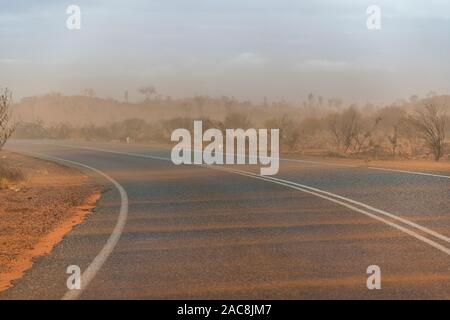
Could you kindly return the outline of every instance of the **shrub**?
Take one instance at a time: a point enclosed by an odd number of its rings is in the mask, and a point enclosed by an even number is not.
[[[15,127],[11,123],[11,111],[10,107],[12,99],[12,93],[6,88],[0,96],[0,151],[14,131]]]

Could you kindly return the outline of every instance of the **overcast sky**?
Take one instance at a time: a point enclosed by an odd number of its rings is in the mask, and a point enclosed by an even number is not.
[[[16,97],[60,91],[70,94],[81,93],[84,88],[94,88],[99,96],[122,98],[124,91],[128,89],[133,100],[138,98],[137,88],[146,85],[154,85],[161,94],[179,97],[197,94],[214,96],[233,95],[239,98],[261,101],[265,95],[270,99],[285,99],[296,102],[306,98],[308,91],[326,97],[341,97],[350,102],[388,102],[397,98],[406,98],[415,93],[423,95],[430,91],[450,93],[450,2],[446,0],[391,0],[371,1],[353,0],[145,0],[76,0],[72,1],[26,0],[2,1],[0,15],[0,87],[8,86],[16,92]],[[71,31],[66,28],[66,9],[71,3],[81,6],[81,30]],[[374,3],[382,9],[382,30],[368,30],[366,8]]]

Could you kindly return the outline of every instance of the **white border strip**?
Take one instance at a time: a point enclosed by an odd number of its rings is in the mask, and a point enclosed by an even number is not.
[[[68,290],[61,300],[73,300],[78,299],[83,292],[85,290],[104,264],[114,249],[120,238],[126,223],[128,214],[128,208],[129,204],[128,200],[128,196],[124,188],[115,180],[103,172],[97,169],[81,163],[73,161],[38,153],[30,152],[22,152],[26,154],[34,155],[40,158],[61,162],[69,163],[92,171],[103,177],[112,183],[119,191],[121,199],[121,203],[119,215],[115,227],[104,246],[81,276],[81,283],[82,285],[80,290]]]
[[[443,178],[450,179],[450,176],[446,175],[435,174],[429,173],[420,172],[404,170],[394,169],[385,168],[377,167],[366,167],[369,169],[382,171],[386,171],[402,173],[418,175],[435,177],[439,178]]]
[[[304,187],[295,186],[292,182],[284,180],[270,178],[266,176],[262,176],[248,172],[229,169],[221,168],[223,170],[233,172],[237,174],[281,185],[313,195],[340,205],[384,223],[413,237],[437,249],[450,256],[450,249],[413,231],[393,222],[374,214],[356,207],[347,203],[331,197],[307,189],[314,189],[309,187],[304,188]],[[442,239],[448,242],[449,238],[439,234],[424,227],[414,224],[414,223],[391,214],[388,215],[391,217],[396,217],[393,219],[400,219],[409,225],[413,225],[423,231],[427,230]],[[321,192],[331,195],[337,198],[347,199],[333,194],[316,189]],[[355,201],[348,199],[350,202],[357,203],[361,205],[366,206]]]
[[[271,177],[265,177],[266,178],[272,180],[290,184],[298,187],[303,188],[329,196],[360,206],[367,209],[378,213],[401,222],[424,232],[428,234],[446,242],[450,243],[450,238],[413,222],[390,213],[380,209],[375,208],[369,205],[332,193],[319,189],[300,184],[287,180]],[[241,173],[256,175],[249,172],[237,170],[232,170],[234,171],[243,172]]]

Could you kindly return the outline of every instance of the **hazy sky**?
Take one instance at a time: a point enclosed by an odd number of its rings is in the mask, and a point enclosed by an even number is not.
[[[342,97],[348,101],[388,101],[418,93],[423,95],[432,90],[441,93],[450,93],[450,0],[383,0],[379,1],[345,0],[134,0],[75,0],[71,1],[45,0],[1,0],[0,23],[0,87],[8,86],[15,91],[16,97],[58,91],[70,94],[82,92],[84,88],[93,87],[98,95],[122,98],[124,91],[128,89],[133,100],[139,98],[136,89],[145,85],[154,85],[162,95],[183,96],[202,94],[217,96],[233,95],[239,98],[261,101],[264,96],[274,99],[284,98],[290,101],[300,101],[311,91],[318,95]],[[66,9],[71,3],[81,6],[81,30],[71,31],[66,28]],[[368,30],[366,9],[372,3],[382,8],[382,30]]]

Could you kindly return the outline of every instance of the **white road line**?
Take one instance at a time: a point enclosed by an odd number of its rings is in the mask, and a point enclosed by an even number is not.
[[[293,182],[272,177],[262,176],[249,172],[226,168],[224,167],[200,165],[214,169],[218,169],[267,181],[282,185],[311,194],[344,206],[350,209],[366,215],[389,225],[410,235],[436,248],[445,253],[450,255],[450,249],[447,248],[434,241],[427,238],[415,232],[388,220],[382,218],[374,214],[361,209],[347,203],[354,204],[373,211],[408,225],[446,242],[450,243],[450,238],[439,233],[408,220],[387,212],[348,198],[322,190]],[[171,158],[156,157],[142,154],[113,151],[111,150],[86,147],[67,146],[61,145],[61,147],[87,149],[95,151],[114,153],[136,157],[149,158],[167,161],[171,161]],[[344,201],[349,203],[342,202]]]
[[[408,174],[426,176],[441,178],[450,179],[450,176],[446,175],[422,172],[406,170],[394,169],[380,167],[366,166],[368,167],[358,165],[344,164],[337,163],[333,162],[319,161],[305,160],[286,158],[279,158],[279,160],[283,161],[303,163],[316,164],[320,165],[335,166],[343,167],[358,168],[365,168],[373,170],[393,172],[403,173]]]
[[[429,173],[420,172],[405,170],[394,169],[375,167],[368,167],[368,169],[370,169],[384,171],[396,172],[403,173],[418,175],[435,177],[442,178],[450,179],[450,176],[446,175],[435,174]]]
[[[136,153],[122,152],[113,150],[98,148],[82,146],[63,145],[61,144],[46,144],[48,145],[74,149],[82,149],[96,151],[100,151],[102,152],[129,156],[145,158],[154,159],[158,160],[171,161],[171,159],[169,158],[154,156],[144,154]]]
[[[344,202],[331,197],[323,195],[317,192],[312,191],[305,188],[300,187],[290,184],[290,182],[281,182],[284,181],[280,179],[274,180],[265,176],[262,176],[248,172],[242,171],[238,171],[230,169],[220,168],[241,175],[281,185],[307,193],[332,202],[340,205],[352,210],[363,214],[374,219],[384,223],[413,237],[435,248],[448,255],[450,255],[450,249],[413,231],[393,222],[366,211]],[[445,238],[445,236],[439,235]]]
[[[121,203],[119,215],[113,231],[104,246],[81,276],[81,290],[68,290],[61,300],[76,300],[88,286],[89,284],[99,271],[107,259],[114,249],[120,238],[127,220],[128,212],[128,196],[124,188],[115,180],[103,172],[97,169],[81,163],[47,155],[33,152],[22,152],[45,159],[68,163],[90,170],[110,181],[119,191],[121,199]]]
[[[287,158],[278,158],[282,161],[293,162],[304,163],[331,166],[347,167],[354,168],[365,168],[373,170],[393,172],[403,173],[407,174],[427,176],[441,178],[450,179],[450,176],[446,175],[422,172],[406,170],[395,169],[379,167],[367,166],[368,167],[358,165],[344,164],[332,162],[320,161],[306,160]]]
[[[395,169],[386,168],[369,166],[366,167],[358,165],[346,164],[332,162],[320,161],[306,160],[287,158],[278,158],[278,160],[282,161],[300,163],[313,164],[331,166],[341,167],[356,168],[364,168],[373,170],[402,173],[416,175],[427,176],[439,178],[450,179],[450,176],[446,175],[414,171]],[[57,144],[50,144],[53,145],[64,147],[79,148],[83,149],[113,153],[125,155],[130,155],[147,158],[163,160],[171,160],[163,157],[154,156],[138,153],[129,153],[117,151],[106,149],[96,148],[81,146],[72,146]],[[227,153],[220,153],[223,155],[227,155]]]
[[[385,211],[365,204],[361,202],[332,193],[319,189],[300,184],[294,182],[273,177],[267,177],[267,179],[278,181],[289,184],[323,194],[354,204],[378,213],[408,225],[424,232],[428,234],[446,242],[450,243],[450,238],[418,224]],[[254,173],[246,172],[247,171],[233,170],[235,171],[239,171],[243,173],[256,175]]]
[[[352,168],[356,168],[361,167],[357,165],[345,164],[335,163],[331,162],[321,161],[305,160],[288,158],[280,158],[278,159],[282,161],[293,162],[303,163],[312,164],[317,164],[329,166],[348,167]]]

